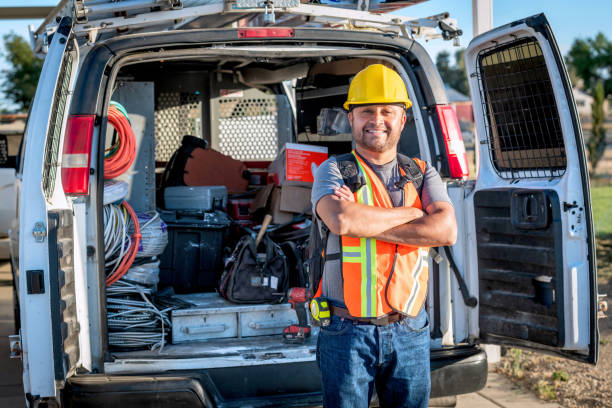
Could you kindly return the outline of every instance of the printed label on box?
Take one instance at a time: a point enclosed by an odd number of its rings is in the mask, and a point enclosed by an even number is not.
[[[324,161],[328,158],[327,147],[308,145],[286,143],[286,180],[293,181],[314,182],[314,170]]]

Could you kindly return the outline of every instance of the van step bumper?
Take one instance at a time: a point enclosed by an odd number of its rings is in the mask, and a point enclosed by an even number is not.
[[[487,358],[484,350],[477,347],[470,346],[460,349],[436,350],[431,352],[431,360],[430,364],[431,374],[431,398],[435,398],[470,393],[478,391],[484,388],[487,380],[488,368]]]
[[[315,361],[275,366],[276,376],[266,372],[273,367],[256,366],[184,372],[156,375],[78,375],[68,379],[62,397],[64,407],[152,408],[213,407],[225,408],[236,407],[295,407],[316,406],[322,403],[320,388],[320,374]],[[487,362],[485,352],[475,347],[431,351],[431,398],[475,392],[485,387],[487,376]],[[278,373],[284,369],[289,373]]]

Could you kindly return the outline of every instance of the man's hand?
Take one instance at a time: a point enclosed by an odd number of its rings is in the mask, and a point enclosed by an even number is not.
[[[445,246],[452,245],[456,242],[457,230],[456,220],[453,206],[446,202],[434,202],[427,207],[426,212],[410,207],[398,207],[390,209],[368,206],[356,203],[353,194],[347,186],[343,184],[342,188],[336,188],[333,195],[323,197],[317,206],[317,212],[329,228],[327,217],[350,224],[338,224],[338,227],[347,233],[337,233],[330,226],[330,230],[338,235],[345,235],[361,237],[372,237],[385,241],[399,244],[419,246]],[[335,217],[330,214],[323,215],[321,211],[325,212],[332,209],[346,212]],[[400,210],[409,208],[409,213],[385,212],[391,210]],[[321,205],[327,199],[333,202]],[[373,233],[380,228],[384,229],[378,233]],[[357,218],[348,218],[354,215]]]
[[[331,197],[334,199],[347,201],[351,202],[355,202],[354,194],[353,194],[348,186],[344,185],[340,188],[336,188],[334,191],[334,195]]]
[[[416,208],[408,207],[384,208],[365,205],[354,201],[354,197],[347,186],[335,190],[333,194],[326,195],[319,200],[316,206],[317,214],[333,234],[357,237],[373,237],[393,228],[414,220],[425,215],[422,211]]]
[[[426,209],[426,215],[413,221],[390,229],[376,236],[376,238],[384,241],[407,245],[427,247],[446,246],[454,245],[457,237],[457,226],[453,205],[444,201],[439,201],[431,203]]]

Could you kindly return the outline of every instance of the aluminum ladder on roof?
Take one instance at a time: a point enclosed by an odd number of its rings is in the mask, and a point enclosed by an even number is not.
[[[36,52],[44,52],[47,34],[53,33],[58,16],[72,15],[75,20],[74,32],[77,37],[86,38],[88,43],[93,44],[99,39],[125,34],[172,30],[184,28],[215,28],[227,26],[243,18],[249,18],[258,25],[273,26],[330,27],[356,29],[377,29],[383,31],[392,31],[400,35],[412,38],[422,37],[427,40],[435,38],[455,39],[462,34],[454,19],[449,18],[448,12],[424,18],[418,18],[370,12],[366,9],[372,5],[383,4],[381,0],[344,0],[341,7],[302,3],[298,0],[128,0],[121,1],[102,0],[62,0],[37,30],[31,29],[32,48]],[[405,0],[407,1],[388,4],[404,4],[421,0]],[[354,1],[355,9],[347,8]],[[281,16],[277,22],[276,13]],[[263,19],[253,18],[262,15]]]

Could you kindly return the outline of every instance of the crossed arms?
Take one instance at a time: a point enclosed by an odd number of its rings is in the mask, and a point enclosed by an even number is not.
[[[370,237],[389,242],[408,245],[429,247],[453,245],[456,241],[457,233],[457,228],[454,210],[451,204],[443,201],[436,201],[427,206],[424,212],[416,208],[408,207],[383,208],[366,205],[354,202],[353,196],[348,187],[344,186],[335,190],[334,194],[326,195],[319,200],[316,206],[317,214],[333,234],[357,237]]]

